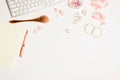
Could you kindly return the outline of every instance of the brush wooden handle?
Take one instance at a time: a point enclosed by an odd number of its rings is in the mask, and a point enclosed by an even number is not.
[[[13,23],[24,22],[32,21],[36,21],[34,20],[11,20],[8,22]]]
[[[11,20],[8,22],[12,23],[25,22],[32,21],[37,22],[46,23],[50,20],[49,19],[47,16],[43,15],[43,16],[37,18],[26,20]]]

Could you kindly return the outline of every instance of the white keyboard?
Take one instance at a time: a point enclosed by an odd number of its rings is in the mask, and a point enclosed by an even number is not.
[[[8,6],[11,16],[14,17],[20,16],[34,11],[36,10],[45,8],[56,4],[62,3],[68,1],[66,0],[6,0],[6,2]]]

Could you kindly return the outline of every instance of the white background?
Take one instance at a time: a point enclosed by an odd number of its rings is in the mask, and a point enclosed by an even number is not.
[[[120,4],[119,6],[120,1],[118,0],[113,0],[109,1],[110,5],[105,9],[105,14],[107,18],[107,25],[103,27],[102,26],[103,31],[103,35],[99,38],[94,38],[93,36],[89,35],[84,32],[84,25],[89,22],[94,24],[94,21],[92,21],[87,17],[82,16],[82,20],[78,23],[77,24],[73,24],[71,23],[73,14],[76,12],[80,12],[83,9],[86,9],[88,12],[88,16],[91,9],[87,5],[89,1],[86,0],[84,5],[81,9],[77,10],[71,9],[66,5],[67,6],[54,6],[64,11],[64,15],[62,16],[59,15],[57,19],[56,20],[56,15],[52,12],[53,8],[47,9],[40,12],[39,11],[40,16],[44,14],[49,16],[51,21],[47,24],[37,23],[21,23],[13,25],[14,24],[10,24],[7,22],[11,19],[9,14],[7,8],[6,4],[4,0],[1,0],[0,3],[0,21],[2,25],[6,24],[10,26],[14,26],[29,29],[29,33],[25,48],[24,50],[24,54],[22,58],[18,58],[20,57],[18,55],[16,59],[16,64],[11,68],[10,69],[6,68],[0,66],[0,80],[120,80],[120,37],[119,39],[120,29],[120,9],[119,11]],[[39,13],[37,12],[35,13],[31,13],[29,16],[16,18],[16,19],[31,18],[35,17],[38,15],[33,15]],[[37,28],[37,26],[41,26],[44,28],[36,33],[33,31],[37,29]],[[65,29],[69,29],[70,33],[68,35],[65,31]]]

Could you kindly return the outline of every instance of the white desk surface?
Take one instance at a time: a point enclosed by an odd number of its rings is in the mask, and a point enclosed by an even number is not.
[[[0,80],[120,80],[120,40],[119,36],[120,32],[120,9],[119,11],[120,4],[119,6],[120,1],[118,0],[113,0],[109,1],[110,5],[106,8],[105,12],[107,19],[107,25],[102,28],[103,30],[103,35],[99,38],[95,38],[85,33],[83,25],[89,22],[95,23],[86,17],[82,16],[82,20],[79,23],[75,24],[71,24],[71,20],[73,15],[75,12],[79,12],[83,9],[87,9],[89,14],[90,8],[86,6],[85,6],[78,10],[71,9],[67,6],[56,6],[57,8],[63,10],[65,15],[61,16],[59,15],[57,19],[55,13],[53,13],[52,9],[54,8],[43,11],[40,12],[40,15],[47,14],[50,18],[50,23],[46,24],[38,23],[25,23],[11,24],[7,22],[11,19],[9,14],[7,14],[8,12],[7,7],[5,3],[5,0],[1,0],[0,5],[0,24],[5,25],[12,27],[18,27],[25,28],[29,30],[29,33],[25,49],[24,50],[24,54],[22,58],[19,58],[19,56],[17,56],[16,63],[12,69],[7,69],[3,67],[0,66]],[[32,16],[20,17],[14,19],[23,19],[36,17],[34,14],[38,13],[37,12],[35,13],[31,13]],[[69,29],[71,31],[67,34],[65,31],[65,29]],[[42,26],[42,30],[39,31],[38,30],[38,26]],[[38,31],[37,33],[34,33],[34,30]]]

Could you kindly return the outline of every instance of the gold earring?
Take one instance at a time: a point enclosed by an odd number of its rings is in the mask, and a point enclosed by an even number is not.
[[[92,30],[96,27],[92,24],[89,23],[84,26],[84,31],[88,34],[90,34],[94,31]]]
[[[97,37],[101,37],[101,36],[103,32],[104,31],[100,28],[96,27],[92,30],[92,36]]]

